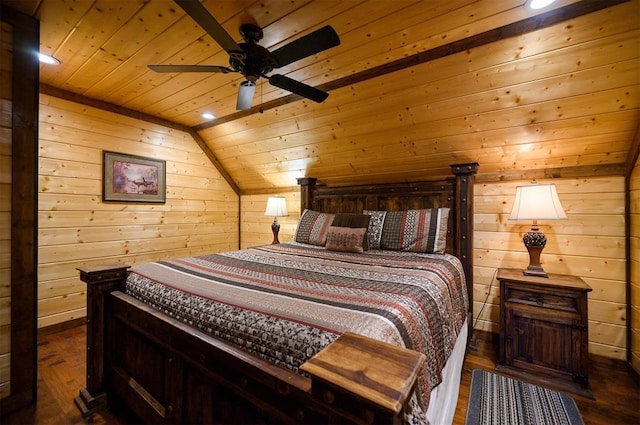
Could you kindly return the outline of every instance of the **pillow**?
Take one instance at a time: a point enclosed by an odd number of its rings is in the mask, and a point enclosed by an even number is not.
[[[323,213],[316,211],[305,209],[302,214],[298,223],[294,240],[297,242],[321,246],[324,246],[326,242],[326,231],[333,221],[334,214]]]
[[[341,214],[336,214],[331,225],[335,227],[358,228],[362,228],[366,229],[368,228],[371,217],[370,215],[362,214],[354,214],[345,213]],[[368,237],[366,231],[363,237],[362,246],[365,252],[369,250],[369,242]]]
[[[370,221],[367,234],[369,243],[369,249],[381,249],[381,243],[382,231],[385,218],[387,211],[369,211],[365,210],[363,213],[370,216]]]
[[[369,235],[370,245],[373,250],[376,245],[380,249],[441,254],[445,252],[446,246],[446,239],[448,224],[449,208],[435,208],[431,209],[410,210],[394,212],[390,211],[364,211],[372,217],[369,228]]]
[[[337,251],[358,253],[362,254],[364,252],[363,245],[363,239],[366,235],[367,229],[363,227],[357,228],[342,227],[330,226],[327,231],[326,244],[326,250]]]

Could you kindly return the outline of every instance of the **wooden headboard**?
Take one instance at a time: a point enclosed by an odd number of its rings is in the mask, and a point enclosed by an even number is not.
[[[446,207],[450,207],[449,227],[447,237],[447,251],[460,259],[463,265],[470,300],[473,293],[473,190],[474,177],[479,163],[451,164],[453,177],[442,180],[385,184],[330,187],[317,184],[317,179],[309,177],[297,179],[301,189],[301,213],[305,209],[335,213],[360,213],[364,210],[377,210],[398,211],[410,209],[416,209]],[[471,301],[469,311],[473,310]]]

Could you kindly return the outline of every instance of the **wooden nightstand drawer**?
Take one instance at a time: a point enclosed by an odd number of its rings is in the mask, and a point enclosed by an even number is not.
[[[506,301],[516,303],[520,303],[530,305],[536,305],[544,308],[574,312],[579,312],[579,305],[578,300],[575,295],[552,294],[534,290],[530,290],[519,288],[512,288],[507,285],[507,294]]]

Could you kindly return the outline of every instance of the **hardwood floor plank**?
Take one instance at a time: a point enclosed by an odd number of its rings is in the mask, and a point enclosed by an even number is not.
[[[8,425],[29,424],[54,425],[64,424],[81,425],[85,423],[73,401],[85,381],[85,363],[86,327],[83,325],[40,337],[38,347],[39,354],[38,373],[38,400],[35,405],[2,418],[1,422]],[[623,425],[640,424],[640,384],[628,366],[619,362],[593,356],[590,360],[590,385],[596,400],[573,395],[586,425]],[[471,373],[473,369],[483,369],[493,371],[497,360],[497,347],[494,337],[490,340],[482,339],[477,340],[477,349],[469,350],[464,365],[459,398],[453,425],[464,425],[471,381]],[[121,425],[137,422],[124,413],[107,411],[94,416],[94,425]]]

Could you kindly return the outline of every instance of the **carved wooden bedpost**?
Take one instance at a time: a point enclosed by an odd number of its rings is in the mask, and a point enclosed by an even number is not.
[[[119,289],[126,276],[129,265],[112,265],[110,266],[86,267],[79,267],[80,279],[87,284],[87,315],[86,382],[86,386],[80,390],[79,394],[74,400],[84,418],[90,421],[94,412],[106,406],[106,397],[104,385],[104,369],[105,361],[104,357],[105,341],[105,303],[106,295],[115,290]]]
[[[312,203],[313,197],[313,193],[317,179],[310,177],[304,178],[297,178],[297,184],[300,185],[301,197],[301,205],[300,214],[306,209],[312,209],[313,207]]]
[[[455,254],[462,262],[469,291],[469,319],[473,310],[473,228],[474,218],[473,203],[475,174],[478,168],[479,163],[467,163],[463,164],[451,164],[452,173],[456,176],[456,215],[460,224],[456,230],[456,250]],[[473,324],[469,321],[469,338],[471,337]]]

